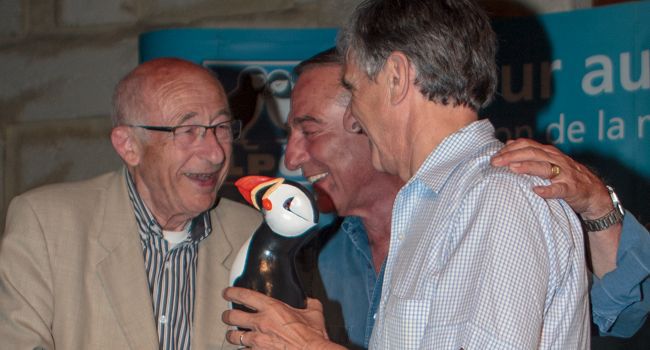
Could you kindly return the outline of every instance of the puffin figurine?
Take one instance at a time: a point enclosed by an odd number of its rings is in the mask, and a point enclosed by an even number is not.
[[[319,213],[312,195],[299,183],[282,178],[274,178],[263,176],[246,176],[236,181],[235,185],[246,200],[263,214],[265,220],[242,247],[235,259],[230,274],[230,285],[256,290],[297,308],[305,308],[307,296],[297,274],[295,263],[296,256],[300,248],[312,237],[311,230],[318,222]],[[234,308],[246,311],[254,312],[245,306],[233,303]]]

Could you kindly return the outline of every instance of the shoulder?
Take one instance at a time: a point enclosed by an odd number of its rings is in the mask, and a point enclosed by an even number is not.
[[[532,191],[533,186],[548,185],[548,181],[538,177],[522,174],[518,174],[511,171],[506,167],[496,167],[491,165],[490,159],[504,146],[495,139],[479,148],[475,154],[460,165],[456,171],[455,176],[461,184],[466,186],[461,186],[473,191],[478,191],[500,195],[502,201],[509,196],[524,196],[534,201],[543,202],[544,200]]]
[[[123,173],[120,171],[113,171],[87,180],[46,185],[28,191],[15,197],[10,204],[10,208],[17,209],[29,207],[34,213],[45,214],[50,213],[54,216],[58,216],[70,211],[75,212],[92,210],[101,199],[104,193],[108,191],[117,191],[123,183]]]
[[[501,143],[492,142],[478,150],[475,154],[457,168],[446,185],[445,191],[450,203],[457,203],[462,212],[470,213],[474,216],[484,214],[485,218],[503,224],[528,222],[529,225],[553,227],[552,231],[581,231],[580,226],[573,212],[564,201],[556,199],[545,199],[537,195],[532,189],[536,186],[548,185],[550,181],[534,176],[514,173],[506,167],[495,167],[490,164],[491,157],[501,148]]]
[[[32,251],[46,251],[49,256],[58,256],[65,260],[71,258],[69,249],[75,249],[81,247],[87,248],[86,243],[91,242],[88,238],[97,233],[102,227],[107,211],[107,199],[112,195],[107,192],[113,192],[112,197],[127,198],[125,190],[120,193],[120,178],[124,178],[120,171],[84,181],[47,185],[29,191],[14,198],[11,202],[7,212],[5,227],[2,244],[3,249],[11,250],[20,247],[28,247]],[[125,209],[127,199],[123,199],[116,206]],[[120,224],[127,224],[130,218],[120,218]]]
[[[250,207],[226,198],[220,198],[218,203],[215,208],[211,210],[211,219],[213,227],[216,227],[221,230],[237,244],[241,244],[246,239],[259,227],[262,222],[262,217],[260,212]]]
[[[237,221],[241,219],[250,219],[254,221],[257,219],[258,224],[262,219],[261,214],[256,210],[249,206],[226,198],[220,198],[217,204],[212,212],[218,218],[226,222],[233,221]]]
[[[79,181],[59,183],[46,185],[32,189],[16,197],[31,200],[40,200],[52,198],[73,197],[88,196],[88,192],[99,191],[103,191],[119,183],[122,179],[123,175],[121,171],[113,171],[115,172],[106,173],[90,179]]]

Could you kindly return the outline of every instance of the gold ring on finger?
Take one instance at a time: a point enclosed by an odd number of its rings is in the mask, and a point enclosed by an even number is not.
[[[550,179],[552,179],[559,175],[561,173],[561,169],[558,165],[551,163],[551,172]]]

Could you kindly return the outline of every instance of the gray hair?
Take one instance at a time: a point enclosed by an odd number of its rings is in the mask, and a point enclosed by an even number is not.
[[[139,120],[134,120],[144,112],[139,110],[141,99],[142,101],[142,87],[146,78],[136,72],[132,72],[121,79],[114,90],[112,101],[112,108],[111,119],[114,127],[120,125],[139,122]]]
[[[341,57],[335,47],[332,47],[318,53],[311,57],[300,62],[293,70],[293,74],[298,77],[304,72],[312,68],[316,67],[334,65],[342,65],[343,61],[342,61]]]
[[[365,0],[356,9],[348,23],[341,31],[337,40],[337,47],[341,55],[347,60],[351,59],[374,81],[391,53],[397,51],[404,53],[416,70],[415,84],[419,87],[421,93],[432,101],[443,104],[464,105],[477,111],[491,102],[497,85],[496,50],[496,36],[490,25],[489,18],[474,0]]]
[[[328,66],[335,66],[342,67],[343,61],[335,46],[322,51],[307,59],[300,62],[293,70],[293,74],[296,80],[305,72],[311,69]],[[335,100],[335,103],[341,106],[346,107],[349,103],[351,95],[347,90],[341,89]]]

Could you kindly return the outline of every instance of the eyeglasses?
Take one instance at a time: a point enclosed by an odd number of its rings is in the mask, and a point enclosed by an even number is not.
[[[231,142],[236,140],[240,137],[242,124],[241,125],[241,120],[230,120],[209,126],[201,125],[181,125],[172,127],[164,126],[134,125],[126,125],[130,127],[136,127],[152,131],[167,132],[171,132],[174,138],[174,142],[180,146],[184,147],[193,146],[205,137],[207,130],[211,130],[213,134],[219,142]]]

